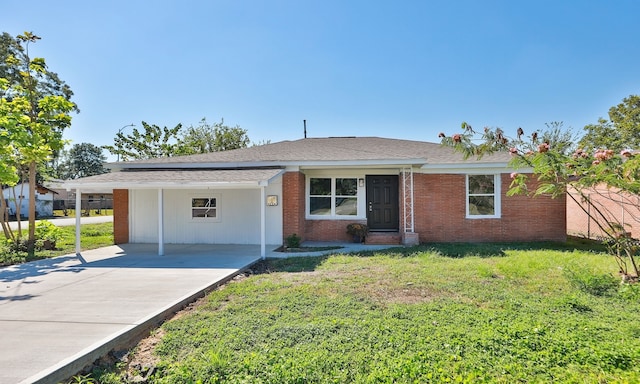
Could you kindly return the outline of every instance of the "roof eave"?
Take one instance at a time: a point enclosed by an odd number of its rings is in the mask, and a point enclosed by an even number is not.
[[[365,160],[335,160],[313,161],[264,161],[242,162],[214,162],[192,163],[139,163],[131,164],[118,168],[119,170],[130,169],[197,169],[201,168],[210,169],[227,169],[250,168],[283,167],[297,166],[304,167],[346,167],[363,166],[367,167],[376,166],[404,166],[415,165],[419,166],[426,163],[426,159],[416,158],[410,159],[387,159]]]

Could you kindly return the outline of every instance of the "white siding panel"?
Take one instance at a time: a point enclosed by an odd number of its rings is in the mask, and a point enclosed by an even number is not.
[[[129,212],[130,214],[130,242],[135,243],[158,243],[158,213],[157,209],[158,205],[157,194],[157,190],[148,190],[130,190]]]
[[[260,189],[223,189],[219,190],[199,189],[164,190],[164,239],[167,244],[260,244]],[[131,243],[158,242],[157,225],[158,218],[157,205],[157,190],[132,190],[130,196]],[[266,194],[278,196],[278,206],[266,206],[266,244],[282,244],[282,183],[280,178],[266,188]],[[191,219],[191,199],[195,197],[216,197],[218,217],[214,219]]]

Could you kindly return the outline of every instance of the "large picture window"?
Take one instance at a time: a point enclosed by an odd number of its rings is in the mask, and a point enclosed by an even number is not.
[[[499,187],[499,175],[467,175],[467,218],[495,218],[500,217],[500,203],[499,198],[500,194]]]
[[[191,217],[194,219],[204,218],[208,218],[217,219],[218,215],[217,198],[213,197],[195,197],[191,199]]]
[[[310,178],[309,183],[309,214],[317,216],[356,216],[358,203],[357,198],[358,186],[356,178]]]

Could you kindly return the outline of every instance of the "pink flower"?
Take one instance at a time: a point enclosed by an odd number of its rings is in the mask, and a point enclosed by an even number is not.
[[[599,165],[601,161],[599,160],[594,160],[592,163],[593,166],[595,166]]]
[[[447,136],[442,132],[440,132],[438,136],[439,138],[443,138]]]
[[[543,153],[548,152],[550,148],[550,147],[548,143],[543,143],[538,146],[538,152]]]
[[[453,137],[453,141],[457,143],[459,143],[463,140],[461,140],[461,135],[459,134],[454,134]]]
[[[519,174],[516,172],[512,172],[510,175],[511,179],[515,179]]]
[[[632,154],[629,150],[622,150],[620,153],[620,155],[624,157],[629,158],[633,155]]]
[[[517,155],[518,151],[518,149],[514,147],[513,147],[509,149],[510,154],[513,156]]]

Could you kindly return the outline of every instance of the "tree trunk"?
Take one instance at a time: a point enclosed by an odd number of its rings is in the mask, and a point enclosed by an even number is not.
[[[36,206],[36,201],[35,197],[36,191],[36,162],[32,161],[29,165],[29,218],[28,216],[29,224],[28,241],[27,248],[29,257],[33,257],[35,253],[35,232]]]
[[[4,234],[7,239],[15,240],[14,235],[9,224],[8,225],[9,220],[8,207],[4,196],[4,192],[0,187],[0,213],[1,215],[0,220]]]

